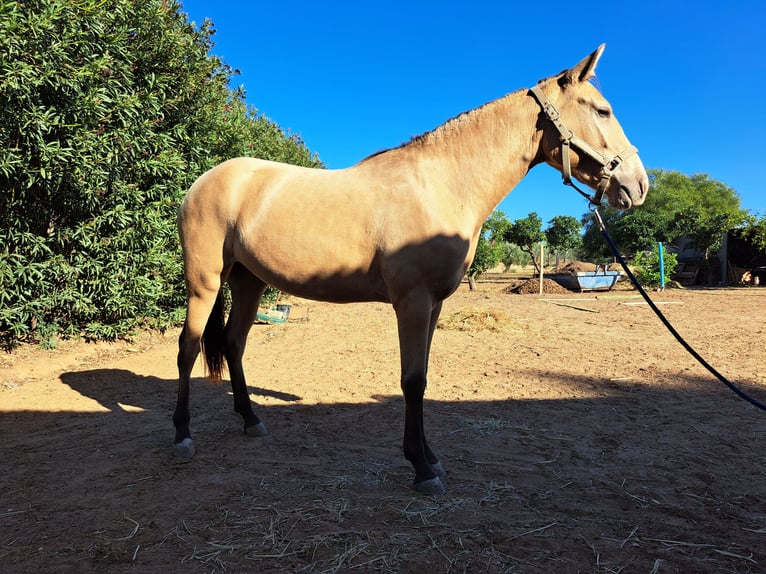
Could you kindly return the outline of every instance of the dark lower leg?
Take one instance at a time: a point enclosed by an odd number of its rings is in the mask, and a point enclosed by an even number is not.
[[[442,308],[443,302],[439,301],[433,307],[429,324],[429,332],[427,344],[426,375],[430,362],[430,353],[433,337],[440,314]],[[426,457],[439,478],[443,478],[446,474],[444,469],[439,461],[438,457],[432,452],[427,443],[423,426],[423,418],[421,415],[421,429]]]
[[[436,456],[427,445],[423,422],[423,398],[426,386],[426,376],[429,351],[433,328],[441,305],[434,302],[428,292],[411,293],[395,303],[399,337],[402,373],[402,388],[405,400],[405,423],[403,447],[405,456],[413,465],[415,472],[415,486],[418,491],[427,494],[442,494],[445,490],[439,477],[443,472]]]
[[[199,344],[189,340],[187,335],[189,330],[185,326],[179,338],[179,351],[177,361],[179,373],[179,380],[176,407],[172,418],[175,429],[175,437],[174,442],[177,444],[182,442],[186,439],[191,439],[190,424],[189,390],[190,382],[190,376],[193,365],[199,352]]]
[[[227,360],[231,377],[232,390],[234,401],[234,410],[243,418],[245,430],[262,423],[253,410],[247,387],[241,362],[241,358],[233,361],[229,359],[227,353]]]
[[[243,418],[245,432],[256,435],[265,434],[265,428],[253,410],[247,387],[242,361],[249,332],[256,317],[260,299],[267,285],[253,275],[243,265],[235,265],[229,278],[232,295],[232,307],[225,330],[226,350],[226,357],[229,368],[235,411]]]
[[[412,464],[415,471],[415,484],[432,480],[438,477],[440,473],[433,467],[439,462],[437,457],[428,446],[425,436],[423,420],[423,396],[425,388],[425,377],[412,377],[408,380],[402,382],[405,400],[405,423],[403,447],[405,458]]]
[[[175,429],[175,436],[174,443],[179,443],[188,438],[191,438],[190,427],[190,417],[188,401],[189,401],[188,388],[188,381],[185,386],[181,382],[179,386],[177,404],[173,416],[173,422]]]

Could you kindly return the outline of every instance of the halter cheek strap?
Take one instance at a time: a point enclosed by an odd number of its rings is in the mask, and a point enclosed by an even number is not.
[[[537,85],[528,90],[541,107],[547,119],[550,120],[559,133],[561,143],[562,169],[563,183],[572,187],[595,205],[599,206],[613,174],[625,160],[638,152],[637,148],[630,146],[610,159],[606,157],[586,142],[577,136],[565,126],[558,110],[543,93]],[[572,178],[570,159],[570,150],[573,146],[594,160],[601,165],[596,193],[592,196],[581,190],[574,182]]]

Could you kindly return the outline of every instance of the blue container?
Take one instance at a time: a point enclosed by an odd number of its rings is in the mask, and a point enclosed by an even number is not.
[[[575,291],[604,290],[610,290],[617,282],[622,274],[618,271],[597,271],[582,272],[550,275],[549,277],[566,288]]]

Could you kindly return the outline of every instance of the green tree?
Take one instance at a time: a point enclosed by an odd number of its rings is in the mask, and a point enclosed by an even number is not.
[[[711,279],[711,268],[710,261],[725,233],[745,221],[747,214],[740,206],[740,199],[733,189],[703,173],[688,176],[676,171],[649,170],[650,188],[645,204],[632,210],[623,212],[609,208],[602,208],[601,213],[609,232],[617,246],[628,256],[650,248],[659,241],[673,243],[684,237],[689,238],[694,246],[703,253],[709,283]],[[588,214],[585,220],[584,249],[591,258],[605,257],[608,252],[598,229]]]
[[[494,210],[487,219],[484,225],[488,239],[493,242],[496,243],[502,242],[503,235],[510,226],[511,223],[506,214],[499,210]]]
[[[472,262],[467,271],[467,276],[470,290],[476,290],[476,281],[478,277],[489,269],[495,266],[499,262],[501,253],[497,245],[492,243],[485,235],[484,228],[479,237],[475,254]]]
[[[636,208],[629,212],[623,212],[607,206],[599,208],[602,218],[614,242],[623,253],[630,256],[645,250],[660,241],[671,242],[673,238],[670,228],[671,219],[668,214],[655,212],[648,209]],[[611,262],[614,258],[612,253],[594,220],[592,214],[588,213],[582,220],[586,230],[583,236],[583,251],[586,258],[597,263]]]
[[[582,239],[580,233],[581,225],[577,218],[570,216],[556,216],[549,221],[549,227],[544,231],[546,240],[550,249],[556,252],[556,264],[558,267],[560,254],[578,249],[582,243]]]
[[[536,273],[540,273],[540,266],[543,262],[538,262],[536,255],[537,248],[541,242],[545,241],[545,235],[542,229],[542,221],[536,212],[532,212],[526,218],[522,218],[515,221],[503,232],[503,239],[508,242],[514,243],[530,256],[532,262]]]
[[[693,246],[702,252],[704,267],[707,273],[707,282],[712,283],[712,259],[727,231],[742,224],[748,215],[740,206],[740,199],[734,190],[721,182],[711,179],[707,174],[696,174],[688,177],[675,171],[651,170],[651,188],[647,198],[648,210],[667,222],[665,237],[654,237],[655,241],[676,241],[683,236],[689,238]]]
[[[0,235],[0,344],[10,347],[24,340],[52,340],[57,333],[98,338],[121,337],[140,324],[166,325],[177,319],[185,296],[175,222],[177,205],[194,179],[217,162],[236,155],[254,155],[306,165],[321,165],[298,138],[283,133],[275,124],[244,104],[244,92],[228,88],[234,71],[209,53],[214,32],[210,21],[195,29],[173,0],[0,0]]]
[[[513,265],[524,267],[530,264],[531,260],[530,255],[521,249],[518,245],[504,241],[501,244],[501,262],[508,266]]]
[[[582,237],[581,255],[585,260],[600,264],[608,263],[615,259],[597,224],[593,214],[588,212],[581,217],[581,223],[584,230]],[[599,212],[606,227],[611,235],[615,228],[616,224],[622,216],[621,212],[608,206],[600,206]],[[617,247],[626,253],[624,242],[616,241]]]
[[[467,272],[469,287],[473,291],[476,287],[476,279],[482,274],[499,263],[503,254],[503,244],[501,239],[504,232],[510,224],[510,223],[503,211],[495,210],[482,225],[474,258]]]
[[[750,215],[745,222],[740,231],[741,235],[748,240],[758,249],[766,253],[766,216],[758,217],[754,215]]]

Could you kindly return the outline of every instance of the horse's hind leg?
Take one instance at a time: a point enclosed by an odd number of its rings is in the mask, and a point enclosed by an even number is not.
[[[177,456],[190,459],[194,454],[194,448],[190,430],[189,388],[192,369],[200,351],[200,344],[207,322],[216,303],[219,280],[216,276],[213,286],[207,289],[199,289],[193,294],[189,295],[187,303],[187,314],[184,326],[179,339],[179,349],[177,359],[179,378],[176,408],[173,415],[173,421],[175,428],[174,451]]]
[[[256,318],[259,303],[267,285],[251,273],[243,265],[237,264],[233,268],[228,280],[231,289],[232,299],[232,306],[225,329],[225,352],[230,374],[235,410],[244,419],[244,430],[250,436],[261,436],[267,434],[266,428],[253,411],[247,388],[242,362],[242,358],[245,350],[248,334]]]

